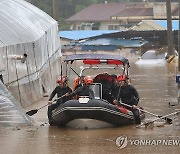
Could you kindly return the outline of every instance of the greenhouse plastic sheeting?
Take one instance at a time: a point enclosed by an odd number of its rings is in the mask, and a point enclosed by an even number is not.
[[[53,82],[59,73],[59,68],[58,64],[51,66],[58,60],[61,55],[60,44],[60,40],[58,34],[58,23],[54,19],[44,12],[31,4],[23,0],[0,0],[0,75],[2,74],[3,79],[5,84],[12,88],[17,87],[21,87],[21,85],[33,82],[34,81],[42,85],[47,91],[51,91],[56,84],[56,82]],[[48,74],[43,76],[49,76],[49,78],[42,77],[45,70]],[[27,55],[24,61],[22,61],[22,56]],[[21,88],[20,92],[24,91],[24,87]],[[22,93],[21,96],[25,97]],[[37,88],[41,90],[41,87]],[[47,68],[49,71],[47,72]],[[37,85],[33,86],[36,87]]]

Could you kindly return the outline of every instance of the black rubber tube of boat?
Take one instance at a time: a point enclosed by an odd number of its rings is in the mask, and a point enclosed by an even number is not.
[[[148,111],[144,110],[140,108],[137,108],[141,111],[157,117],[161,119],[163,119],[168,123],[172,123],[172,119],[158,115],[155,114]],[[122,101],[119,101],[121,105],[122,104],[124,106],[126,106],[132,108],[134,108],[132,106],[121,102]]]
[[[163,116],[160,116],[145,110],[138,108],[140,111],[144,112],[157,117],[165,120],[166,122],[170,124],[171,122],[172,124],[172,119],[165,117],[163,118]],[[132,106],[124,103],[121,102],[123,101],[118,100],[119,103],[127,107],[134,108]],[[118,97],[120,95],[121,87],[120,86],[118,93]]]

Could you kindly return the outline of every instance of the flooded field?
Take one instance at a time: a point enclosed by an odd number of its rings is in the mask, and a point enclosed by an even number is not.
[[[77,153],[77,154],[94,153],[104,154],[105,153],[134,153],[132,154],[141,153],[169,153],[178,154],[180,149],[180,129],[176,129],[171,125],[164,124],[163,120],[155,122],[155,126],[151,129],[143,128],[145,127],[136,128],[136,125],[118,127],[94,129],[83,129],[61,128],[53,126],[49,126],[47,116],[47,107],[45,107],[32,117],[34,121],[34,126],[5,127],[0,125],[0,153],[15,154],[22,154],[26,153],[29,154],[34,153],[34,154]],[[177,104],[177,86],[175,82],[176,68],[172,65],[154,66],[136,65],[134,64],[137,59],[130,59],[130,74],[132,83],[138,91],[140,96],[140,105],[146,110],[159,115],[165,115],[175,111],[176,108],[180,108],[180,105],[169,106],[169,102],[173,104]],[[48,98],[47,97],[34,105],[25,109],[28,110],[39,108],[47,103]],[[155,119],[156,117],[146,114],[146,119]],[[75,67],[78,68],[79,64]]]

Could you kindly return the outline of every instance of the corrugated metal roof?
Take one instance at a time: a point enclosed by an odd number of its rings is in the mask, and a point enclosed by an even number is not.
[[[18,44],[27,42],[34,41],[41,37],[47,29],[52,26],[52,23],[56,24],[56,21],[54,20],[44,12],[27,2],[22,0],[0,0],[0,47],[9,45],[13,45],[14,43]]]
[[[94,46],[101,45],[113,45],[117,46],[130,47],[140,47],[149,42],[147,41],[136,40],[124,39],[119,39],[105,38],[101,38],[103,39],[98,39],[86,41],[84,44],[85,45],[96,45]]]
[[[60,31],[59,34],[60,37],[63,38],[74,40],[79,40],[92,37],[99,36],[105,34],[113,33],[117,32],[121,32],[120,31],[110,30],[86,30],[88,31],[84,30],[79,30],[81,31]]]

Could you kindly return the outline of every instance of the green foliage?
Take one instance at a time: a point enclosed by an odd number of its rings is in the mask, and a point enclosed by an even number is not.
[[[80,4],[77,4],[76,9],[75,7],[75,12],[78,12],[85,8],[85,6]]]
[[[45,12],[50,15],[52,15],[52,11],[51,4],[52,6],[51,0],[31,0],[31,3]]]

